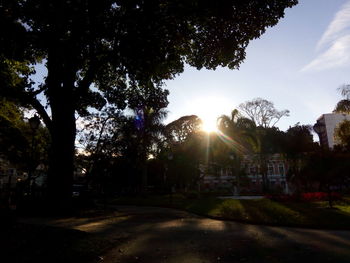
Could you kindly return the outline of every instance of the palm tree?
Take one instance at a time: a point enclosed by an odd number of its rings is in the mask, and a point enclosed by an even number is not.
[[[333,112],[350,114],[350,85],[344,85],[338,89],[341,93],[341,94],[344,98],[344,99],[339,101],[336,106]]]
[[[257,139],[255,132],[256,128],[255,123],[251,120],[242,116],[237,109],[233,109],[230,116],[226,115],[223,115],[218,118],[218,130],[220,131],[219,136],[225,143],[228,147],[225,148],[230,152],[226,152],[226,156],[230,158],[230,162],[233,168],[233,173],[237,179],[237,192],[239,193],[240,184],[239,180],[240,174],[242,171],[242,160],[245,153],[253,152],[255,148],[259,148],[259,142]]]
[[[334,112],[340,113],[344,113],[349,114],[350,112],[350,100],[348,99],[342,99],[344,100],[340,100],[337,104],[334,110]]]
[[[253,152],[260,147],[257,139],[256,134],[257,127],[253,121],[241,115],[237,109],[235,109],[231,112],[231,116],[223,115],[218,118],[218,128],[221,133],[227,136],[232,140],[236,147],[236,148],[232,145],[233,152],[238,152],[242,153],[247,152]]]
[[[158,109],[156,110],[148,106],[144,106],[144,107],[133,110],[134,116],[130,118],[134,123],[135,132],[133,136],[137,138],[137,145],[135,145],[137,149],[137,157],[139,165],[141,170],[142,176],[142,187],[144,190],[147,186],[147,160],[151,155],[155,155],[159,148],[159,144],[161,141],[161,137],[164,133],[164,128],[163,121],[167,115],[167,111],[163,109]]]

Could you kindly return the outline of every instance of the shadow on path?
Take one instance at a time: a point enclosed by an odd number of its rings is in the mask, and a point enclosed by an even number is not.
[[[144,207],[117,206],[115,212],[111,214],[94,218],[76,218],[26,219],[21,222],[64,228],[62,231],[76,231],[83,236],[74,239],[76,243],[82,240],[97,240],[103,247],[97,246],[95,255],[91,257],[90,262],[121,262],[125,263],[138,262],[189,262],[193,263],[200,262],[289,262],[306,261],[329,262],[350,262],[350,232],[343,231],[314,230],[283,227],[275,227],[251,225],[203,218],[181,211],[164,208]],[[78,259],[74,262],[88,262]]]

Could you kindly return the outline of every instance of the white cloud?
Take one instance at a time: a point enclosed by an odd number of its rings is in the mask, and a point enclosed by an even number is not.
[[[302,71],[323,70],[343,66],[350,64],[350,34],[335,40],[330,48],[321,54],[312,61],[307,65],[302,68]]]
[[[350,1],[343,5],[343,6],[340,11],[337,12],[334,18],[321,38],[317,45],[317,49],[320,49],[329,43],[331,43],[336,40],[340,37],[344,35],[345,31],[349,31],[350,27]]]
[[[350,1],[342,6],[341,10],[337,12],[334,18],[331,22],[316,46],[316,50],[319,51],[319,55],[307,65],[303,67],[301,71],[317,71],[340,67],[345,66],[350,64]],[[320,52],[323,48],[324,52]]]

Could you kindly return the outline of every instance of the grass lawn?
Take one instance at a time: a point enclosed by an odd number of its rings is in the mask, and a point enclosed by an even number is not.
[[[123,197],[109,200],[108,204],[131,205],[156,206],[171,207],[186,210],[198,214],[218,218],[256,224],[292,226],[316,228],[339,229],[346,229],[350,230],[350,198],[346,198],[342,201],[338,201],[334,203],[334,208],[330,209],[327,202],[278,202],[267,199],[247,200],[219,199],[214,197],[197,199],[187,199],[180,195],[176,195],[172,198],[169,196],[128,197]]]

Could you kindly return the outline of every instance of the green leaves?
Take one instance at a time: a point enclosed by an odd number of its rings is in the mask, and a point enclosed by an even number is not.
[[[350,150],[350,121],[346,120],[342,121],[344,122],[339,123],[337,127],[335,129],[335,138],[338,143],[343,146],[348,150]]]

